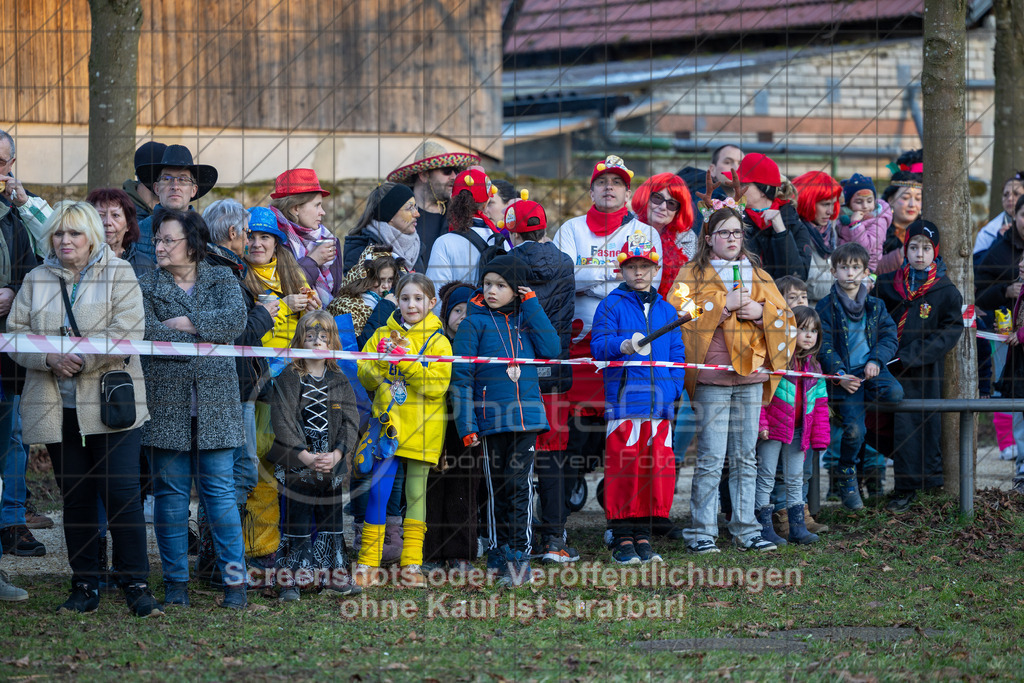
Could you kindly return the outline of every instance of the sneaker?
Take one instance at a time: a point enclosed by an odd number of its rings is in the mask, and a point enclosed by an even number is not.
[[[0,540],[4,553],[24,557],[39,557],[47,555],[45,545],[36,540],[26,525],[14,525],[0,530]]]
[[[764,539],[759,535],[755,535],[745,544],[740,543],[738,539],[734,538],[734,544],[740,551],[752,551],[763,552],[777,550],[777,545]]]
[[[687,552],[694,554],[704,554],[719,553],[721,552],[713,540],[703,539],[687,545]]]
[[[894,491],[892,497],[886,506],[886,510],[897,514],[901,514],[907,512],[916,498],[916,491],[912,490],[903,492],[898,491]]]
[[[400,575],[400,586],[408,588],[427,588],[426,578],[422,570],[421,565],[406,565],[401,568]]]
[[[510,552],[507,544],[497,548],[487,550],[486,568],[491,576],[503,576],[507,570],[507,556]]]
[[[641,562],[645,564],[655,562],[663,562],[662,556],[654,551],[648,539],[637,539],[634,543],[634,548],[636,553],[640,558]]]
[[[11,584],[9,577],[4,571],[0,570],[0,601],[5,602],[13,602],[28,600],[28,592]]]
[[[614,537],[613,533],[611,529],[605,529],[603,536],[603,541],[605,545],[608,549],[612,549],[614,545]]]
[[[80,613],[92,613],[97,610],[100,600],[99,593],[84,583],[76,583],[73,587],[72,591],[68,599],[57,609],[57,613],[73,612]]]
[[[1017,477],[1013,482],[1011,489],[1011,491],[1020,494],[1024,494],[1024,478]]]
[[[361,589],[380,585],[384,582],[381,577],[382,572],[379,567],[373,567],[363,564],[356,564],[352,576],[353,583]]]
[[[337,580],[333,577],[329,580],[323,590],[333,595],[341,596],[356,595],[360,594],[362,590],[349,575],[346,574],[337,578]]]
[[[578,561],[581,557],[576,549],[568,546],[560,537],[549,537],[544,543],[540,557],[541,562],[545,564],[552,563],[569,563]]]
[[[506,559],[506,566],[504,571],[498,581],[498,585],[510,587],[516,587],[532,583],[532,572],[528,558],[522,551],[513,551],[509,550]]]
[[[296,586],[288,586],[281,589],[278,599],[282,602],[300,601],[300,589]]]
[[[189,607],[190,603],[187,588],[187,582],[165,582],[164,586],[165,590],[165,596],[163,602],[163,607],[176,606]]]
[[[151,592],[147,584],[143,583],[135,583],[125,587],[125,596],[128,607],[134,616],[144,618],[164,616],[163,612],[160,605]]]
[[[632,565],[641,564],[642,560],[636,549],[632,540],[628,538],[624,538],[617,543],[612,551],[612,557],[617,563],[625,565]]]
[[[224,591],[224,597],[219,606],[223,608],[237,610],[244,610],[248,607],[246,587],[243,583],[239,585],[225,586]]]
[[[155,499],[153,495],[147,495],[143,500],[143,508],[145,523],[151,526],[154,522],[154,511]]]

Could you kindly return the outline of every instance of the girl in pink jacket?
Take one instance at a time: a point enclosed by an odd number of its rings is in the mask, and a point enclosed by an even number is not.
[[[856,242],[865,247],[869,255],[868,267],[870,272],[875,273],[883,251],[883,244],[889,227],[892,221],[892,211],[888,203],[879,199],[872,179],[856,173],[842,182],[844,206],[839,220],[838,235],[840,244]]]
[[[780,382],[770,403],[761,410],[757,460],[758,470],[755,503],[758,520],[762,525],[762,537],[779,545],[787,542],[775,533],[772,523],[773,508],[770,501],[780,454],[782,458],[789,526],[788,541],[801,544],[815,543],[819,537],[807,530],[804,512],[804,459],[809,447],[816,450],[828,448],[830,435],[826,380],[785,376]],[[810,307],[799,306],[794,309],[797,328],[796,349],[787,369],[796,371],[821,372],[815,356],[821,345],[821,323],[817,312]]]

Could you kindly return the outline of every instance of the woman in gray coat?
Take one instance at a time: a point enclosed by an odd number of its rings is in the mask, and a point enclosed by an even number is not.
[[[151,448],[155,495],[154,525],[163,567],[165,590],[164,605],[188,605],[187,525],[190,493],[193,481],[208,515],[225,591],[224,607],[240,609],[246,607],[244,547],[239,514],[235,503],[233,477],[233,453],[245,441],[235,359],[201,355],[151,356],[145,368],[151,419],[143,430],[143,445]],[[153,218],[154,240],[158,269],[140,278],[145,311],[146,340],[230,344],[245,330],[246,310],[237,279],[227,268],[211,266],[204,262],[208,231],[199,213],[159,209]]]

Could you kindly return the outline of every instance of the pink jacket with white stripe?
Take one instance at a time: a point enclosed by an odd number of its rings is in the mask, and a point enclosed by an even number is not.
[[[830,440],[829,411],[828,412],[826,380],[785,376],[780,382],[768,406],[762,407],[760,418],[760,431],[768,430],[768,438],[788,444],[793,441],[795,426],[796,382],[802,382],[804,414],[801,449],[805,451],[809,448],[820,450],[828,447]],[[806,363],[800,370],[811,371],[810,363]]]

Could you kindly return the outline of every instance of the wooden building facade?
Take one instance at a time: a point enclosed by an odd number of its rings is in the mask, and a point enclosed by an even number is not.
[[[454,150],[471,150],[496,160],[501,160],[501,20],[499,3],[482,0],[309,0],[299,3],[276,0],[142,0],[144,16],[140,43],[137,138],[186,143],[203,162],[217,165],[224,183],[263,181],[290,167],[311,166],[328,178],[378,178],[405,162],[424,138],[436,139]],[[19,150],[19,170],[26,181],[84,184],[88,115],[88,63],[91,19],[87,0],[0,0],[0,38],[6,48],[0,61],[0,126],[14,134]]]

